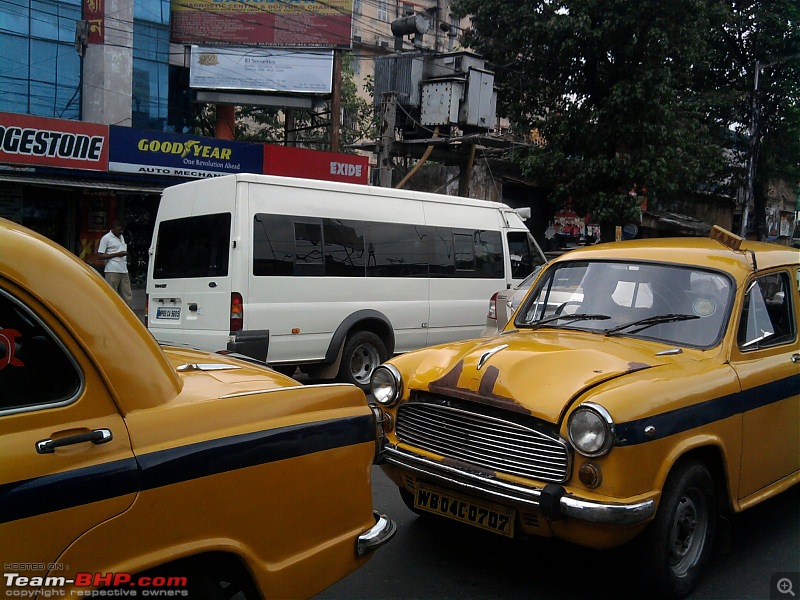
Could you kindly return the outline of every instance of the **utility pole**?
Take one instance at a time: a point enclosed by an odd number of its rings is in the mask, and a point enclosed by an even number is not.
[[[754,191],[757,160],[760,147],[761,129],[761,104],[758,92],[759,86],[759,76],[762,69],[794,59],[800,58],[800,54],[796,54],[767,63],[760,63],[757,59],[755,63],[754,83],[749,130],[749,141],[747,163],[747,176],[745,185],[741,231],[740,235],[744,238],[752,231],[758,232],[758,224],[752,227],[751,222],[764,215],[755,215],[755,196]]]
[[[392,187],[392,177],[393,171],[391,155],[391,148],[394,140],[395,132],[397,104],[397,92],[386,92],[382,95],[381,102],[381,124],[379,141],[377,151],[378,157],[379,187]]]
[[[331,152],[340,152],[340,132],[341,110],[341,92],[342,70],[342,50],[338,48],[333,50],[333,73],[330,128],[330,148]]]

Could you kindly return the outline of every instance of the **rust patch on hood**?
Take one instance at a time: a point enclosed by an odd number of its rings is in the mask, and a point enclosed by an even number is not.
[[[460,360],[454,368],[442,377],[431,382],[428,387],[430,392],[475,402],[526,415],[532,415],[531,411],[510,398],[494,394],[494,387],[499,375],[499,369],[494,366],[488,366],[480,381],[478,392],[465,388],[459,387],[458,383],[464,367],[464,361]]]
[[[634,372],[640,370],[651,368],[652,365],[649,365],[644,363],[634,362],[629,362],[628,365],[628,372]]]

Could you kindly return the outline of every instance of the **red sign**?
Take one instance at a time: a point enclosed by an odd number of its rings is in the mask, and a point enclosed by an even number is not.
[[[29,165],[59,167],[104,171],[108,170],[108,150],[109,130],[108,126],[82,122],[7,113],[0,113],[0,162]]]
[[[264,174],[363,184],[368,184],[369,159],[364,156],[326,152],[272,145],[264,145],[264,163],[263,170]]]
[[[104,44],[104,28],[105,6],[105,0],[84,0],[83,7],[83,18],[88,21],[89,25],[88,35],[86,40],[88,44]]]
[[[351,44],[352,10],[352,0],[308,0],[288,2],[280,0],[171,0],[171,41],[175,43],[207,45],[216,44],[229,44],[350,48]]]

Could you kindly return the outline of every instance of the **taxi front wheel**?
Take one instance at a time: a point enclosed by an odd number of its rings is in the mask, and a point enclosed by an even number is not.
[[[639,556],[643,562],[642,573],[645,587],[661,598],[676,599],[688,595],[698,582],[711,553],[717,514],[714,482],[706,466],[698,460],[688,460],[677,465],[667,479],[656,516],[640,540]]]

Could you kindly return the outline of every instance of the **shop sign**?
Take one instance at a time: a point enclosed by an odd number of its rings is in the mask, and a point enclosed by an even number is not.
[[[185,44],[260,45],[350,48],[353,5],[352,0],[171,0],[171,42]]]
[[[191,46],[190,87],[209,89],[246,90],[331,94],[333,66],[333,50],[288,50],[284,49],[228,47],[223,48]]]
[[[0,112],[0,162],[7,163],[104,171],[108,169],[108,150],[109,128],[105,125]]]
[[[111,126],[111,146],[109,158],[109,171],[154,175],[175,176],[187,178],[208,178],[241,173],[261,173],[263,160],[262,145],[210,138]]]
[[[104,35],[105,0],[84,0],[83,5],[83,16],[89,25],[86,42],[89,44],[103,44],[105,40]]]
[[[335,153],[271,145],[265,145],[263,172],[267,174],[364,184],[368,183],[369,160],[366,156]]]

